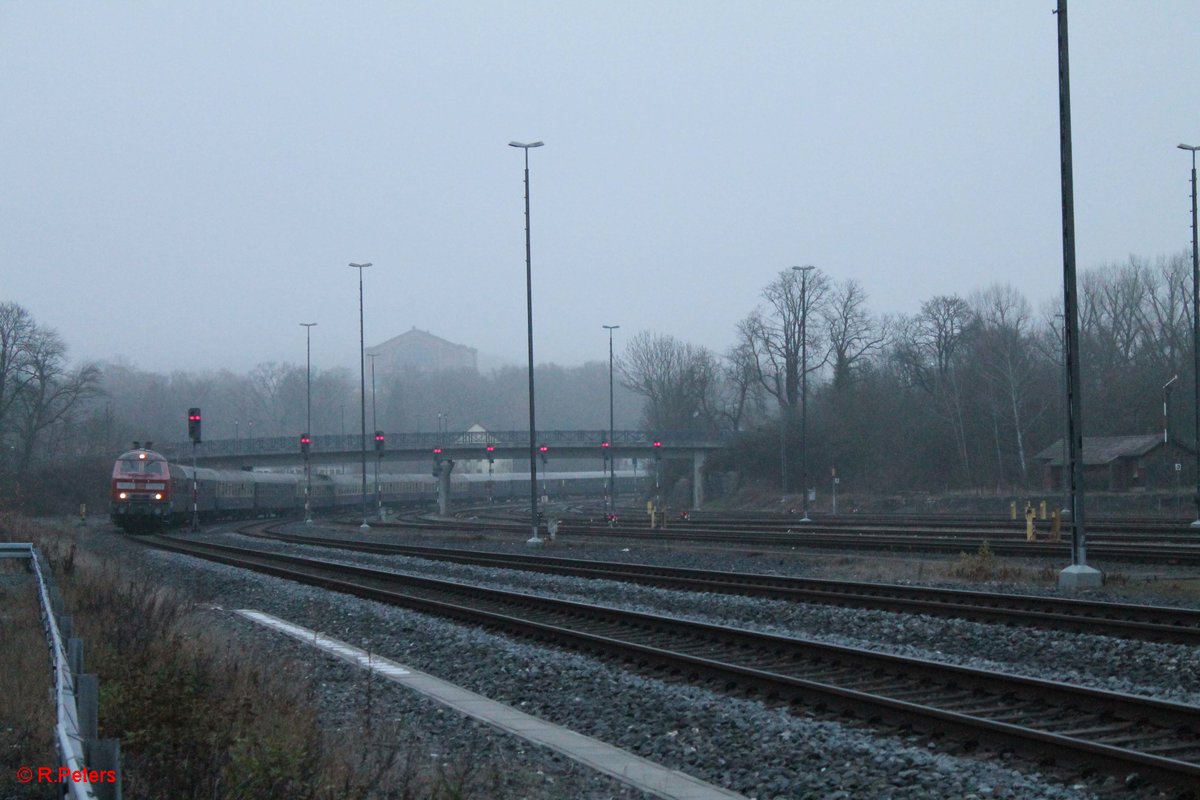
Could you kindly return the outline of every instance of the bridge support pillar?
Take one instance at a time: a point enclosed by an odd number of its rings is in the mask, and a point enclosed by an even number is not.
[[[440,515],[447,516],[449,512],[449,508],[451,481],[451,473],[455,462],[451,459],[443,459],[438,464],[438,511]]]
[[[693,453],[693,474],[692,478],[693,494],[693,510],[700,510],[704,499],[703,482],[703,467],[707,459],[707,451],[695,450]]]

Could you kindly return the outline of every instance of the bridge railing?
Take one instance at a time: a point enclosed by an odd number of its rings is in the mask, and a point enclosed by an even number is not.
[[[387,451],[430,451],[436,447],[479,446],[481,450],[489,444],[501,447],[523,447],[529,444],[529,430],[510,431],[473,431],[455,432],[385,433]],[[207,458],[229,456],[272,455],[299,451],[299,434],[295,436],[205,441],[196,448],[197,455]],[[636,430],[617,430],[612,433],[612,446],[649,446],[658,440],[665,449],[696,448],[717,449],[727,444],[724,438],[713,434],[693,432],[652,432]],[[549,447],[598,446],[610,437],[606,430],[547,430],[538,432],[536,441]],[[363,448],[363,439],[357,434],[312,436],[311,451],[314,455],[323,452],[352,452]],[[191,442],[164,444],[160,449],[168,458],[186,460],[192,453]],[[366,448],[371,451],[375,444],[368,433]]]

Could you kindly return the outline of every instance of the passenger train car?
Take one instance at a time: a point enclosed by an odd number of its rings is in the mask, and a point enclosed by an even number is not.
[[[122,454],[115,462],[111,479],[110,516],[114,524],[129,532],[153,530],[191,521],[194,473],[196,513],[201,520],[298,514],[304,511],[306,482],[303,474],[198,468],[171,463],[155,450],[138,447]],[[499,473],[491,476],[475,473],[451,474],[451,495],[454,500],[481,503],[529,497],[529,473]],[[387,506],[433,505],[437,499],[437,479],[431,474],[379,474],[379,498]],[[310,507],[315,511],[359,508],[363,503],[362,476],[312,474]],[[584,472],[553,472],[539,475],[539,489],[555,496],[604,496],[605,477],[602,471]],[[635,490],[636,476],[629,472],[617,471],[617,491],[626,495]],[[376,503],[375,476],[367,475],[367,503]]]

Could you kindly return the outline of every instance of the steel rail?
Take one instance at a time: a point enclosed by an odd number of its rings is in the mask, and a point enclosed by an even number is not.
[[[626,662],[691,680],[708,679],[716,689],[756,692],[765,698],[854,711],[867,717],[939,732],[951,729],[968,739],[1014,748],[1044,760],[1050,757],[1111,772],[1133,771],[1178,785],[1193,786],[1200,780],[1200,707],[1107,691],[788,637],[567,601],[242,548],[153,537],[139,541],[159,547],[504,630],[591,652],[602,652]]]
[[[715,592],[821,604],[951,617],[993,623],[1037,627],[1149,641],[1200,644],[1200,610],[1184,608],[942,588],[707,570],[433,547],[425,547],[288,534],[269,528],[251,535],[292,543],[389,555],[399,555],[474,565],[620,581],[700,592]]]
[[[998,537],[969,533],[959,536],[950,531],[932,532],[917,530],[879,534],[829,531],[798,524],[793,530],[750,532],[727,529],[706,528],[697,523],[672,523],[670,527],[651,529],[644,525],[621,524],[618,528],[581,523],[568,518],[559,523],[558,536],[585,536],[612,541],[625,539],[655,542],[683,541],[855,551],[955,554],[975,552],[986,547],[995,555],[1016,557],[1068,559],[1070,547],[1069,541],[1055,542],[1041,540],[1034,542],[1025,541],[1024,534]],[[1094,560],[1195,566],[1200,564],[1200,536],[1188,544],[1150,542],[1138,543],[1101,539],[1089,542],[1089,554]],[[383,523],[379,527],[433,530],[515,530],[513,522],[495,518],[432,519],[418,517]]]

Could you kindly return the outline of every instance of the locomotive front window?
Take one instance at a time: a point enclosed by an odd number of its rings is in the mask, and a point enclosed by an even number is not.
[[[164,474],[163,464],[166,462],[156,461],[150,461],[128,458],[119,461],[120,467],[120,471],[122,475],[139,475],[143,474],[152,475],[160,475]]]

